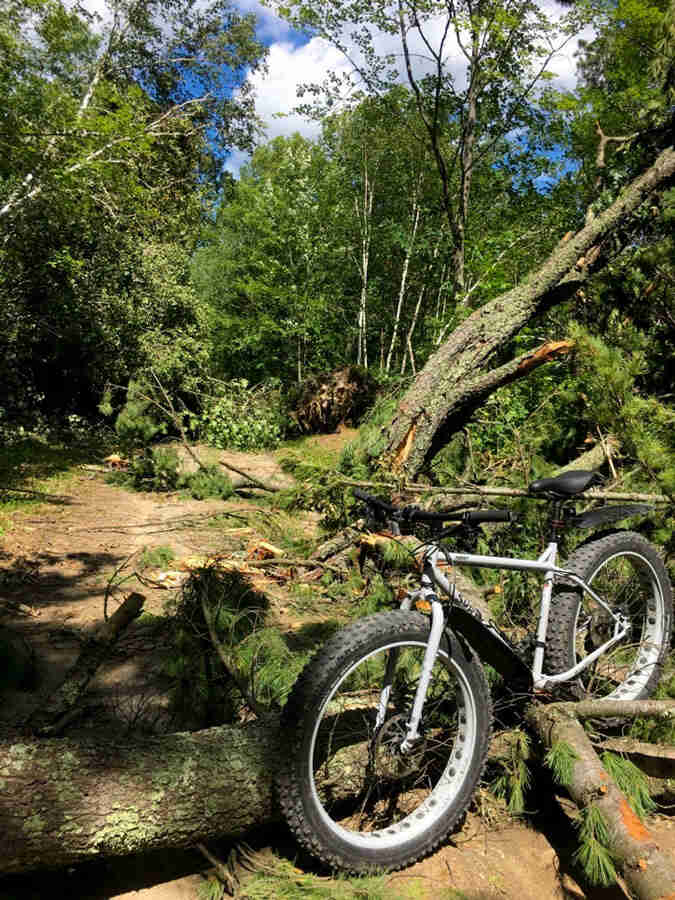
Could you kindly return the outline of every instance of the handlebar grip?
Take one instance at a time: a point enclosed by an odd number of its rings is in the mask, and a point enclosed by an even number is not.
[[[352,491],[354,497],[366,503],[372,507],[379,509],[387,513],[392,514],[397,511],[398,508],[356,487],[352,489]]]
[[[486,523],[490,522],[495,523],[500,523],[511,522],[513,518],[512,513],[507,510],[474,510],[466,513],[464,519],[467,523],[474,524]]]

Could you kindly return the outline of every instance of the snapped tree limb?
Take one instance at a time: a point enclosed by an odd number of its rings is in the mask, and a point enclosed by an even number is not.
[[[445,443],[450,435],[461,428],[474,407],[476,379],[491,377],[486,370],[497,353],[534,315],[571,297],[602,260],[597,249],[602,241],[628,219],[651,193],[669,183],[675,174],[675,149],[671,146],[664,150],[649,168],[624,189],[608,209],[598,215],[569,240],[560,243],[548,259],[521,284],[474,311],[430,358],[400,402],[394,418],[386,430],[386,446],[382,458],[383,463],[405,478],[412,479]]]

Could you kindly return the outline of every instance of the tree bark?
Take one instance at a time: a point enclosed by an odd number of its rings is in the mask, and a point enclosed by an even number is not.
[[[632,810],[623,794],[603,767],[579,719],[602,716],[622,716],[650,714],[650,704],[653,714],[672,718],[675,711],[675,702],[653,705],[649,702],[625,703],[599,702],[559,703],[543,706],[531,705],[527,711],[528,722],[535,729],[546,746],[564,743],[570,746],[576,754],[569,783],[565,785],[576,804],[582,809],[592,804],[598,808],[608,823],[609,847],[629,888],[639,900],[672,900],[675,881],[675,862],[670,855],[660,849],[651,833]]]
[[[245,726],[221,726],[197,732],[148,737],[29,740],[4,738],[0,744],[0,875],[47,867],[61,867],[96,858],[121,856],[164,848],[181,848],[224,837],[236,839],[255,828],[278,821],[279,815],[273,796],[273,779],[278,766],[283,763],[282,740],[276,715]],[[572,744],[579,755],[571,791],[578,803],[599,802],[612,825],[616,817],[616,847],[624,860],[624,876],[641,900],[662,900],[671,896],[662,890],[664,877],[669,890],[675,882],[674,862],[662,854],[646,828],[637,820],[601,765],[575,714],[598,717],[598,704],[555,704],[529,707],[529,719],[547,745],[562,740]],[[675,703],[620,704],[620,713],[674,715]],[[613,705],[606,704],[606,713],[616,715]]]
[[[455,431],[461,428],[474,409],[477,395],[486,396],[504,382],[488,370],[498,352],[534,315],[571,297],[588,276],[592,269],[599,266],[599,243],[626,220],[654,190],[666,184],[675,175],[675,149],[671,146],[662,152],[653,165],[623,190],[615,202],[567,241],[561,242],[548,259],[520,285],[482,306],[464,321],[431,357],[401,401],[387,432],[387,445],[381,461],[400,475],[413,479]]]
[[[5,874],[44,867],[59,867],[102,856],[118,856],[161,848],[186,847],[226,835],[235,838],[253,828],[274,821],[278,816],[273,800],[272,780],[279,760],[279,732],[276,718],[246,726],[222,726],[197,732],[111,741],[107,738],[88,740],[57,739],[19,742],[0,741],[0,873]]]
[[[394,324],[384,372],[389,373],[398,336],[402,309],[405,293],[410,262],[415,242],[420,216],[420,207],[418,201],[418,194],[421,178],[421,172],[413,194],[411,215],[412,219],[411,232],[409,236],[409,242],[406,248],[401,275]]]

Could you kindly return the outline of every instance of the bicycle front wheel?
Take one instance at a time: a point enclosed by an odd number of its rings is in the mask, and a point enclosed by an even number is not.
[[[572,554],[565,567],[582,578],[615,613],[623,613],[631,626],[625,637],[581,672],[575,683],[583,697],[590,699],[635,700],[648,698],[657,686],[669,647],[673,610],[672,588],[664,564],[654,547],[639,534],[632,532],[616,532],[583,545]],[[555,595],[550,614],[546,647],[547,671],[555,675],[571,668],[612,637],[614,626],[611,616],[592,596],[571,584]]]
[[[280,803],[289,824],[299,841],[313,854],[332,867],[357,872],[397,869],[423,857],[440,843],[467,808],[485,765],[491,727],[491,704],[481,663],[449,633],[444,636],[433,670],[420,725],[420,738],[408,752],[402,749],[430,629],[429,620],[417,613],[397,611],[378,614],[353,624],[334,637],[306,667],[295,686],[283,713],[282,730],[289,742],[288,753],[278,781]]]

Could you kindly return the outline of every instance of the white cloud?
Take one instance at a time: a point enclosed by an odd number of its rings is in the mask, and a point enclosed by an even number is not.
[[[257,35],[260,40],[267,44],[286,41],[294,35],[294,31],[287,22],[274,14],[269,8],[254,0],[234,0],[237,9],[244,13],[253,13],[257,20]]]
[[[308,137],[315,137],[319,129],[318,123],[304,118],[292,111],[298,103],[297,88],[302,83],[321,83],[332,72],[337,74],[348,73],[351,68],[349,61],[329,43],[317,37],[301,43],[285,22],[254,0],[239,0],[238,7],[257,13],[260,18],[259,35],[270,42],[267,76],[259,72],[251,79],[257,94],[257,111],[265,124],[267,140],[297,131]],[[583,34],[572,39],[553,57],[548,68],[556,75],[551,85],[558,89],[572,89],[576,82],[576,54],[579,37],[590,39],[594,30],[588,27]],[[447,41],[446,65],[454,72],[459,89],[463,86],[466,70],[466,62],[457,43],[454,39]],[[375,46],[379,53],[397,53],[401,70],[401,80],[405,81],[398,35],[376,34]],[[428,54],[420,37],[411,31],[411,54],[419,71],[429,67]],[[541,6],[551,21],[556,22],[566,13],[555,0],[542,0]],[[226,168],[236,174],[241,163],[242,154],[233,154]],[[435,29],[432,23],[426,33],[440,41],[441,24]],[[358,55],[355,42],[347,37],[345,41],[350,54]]]

